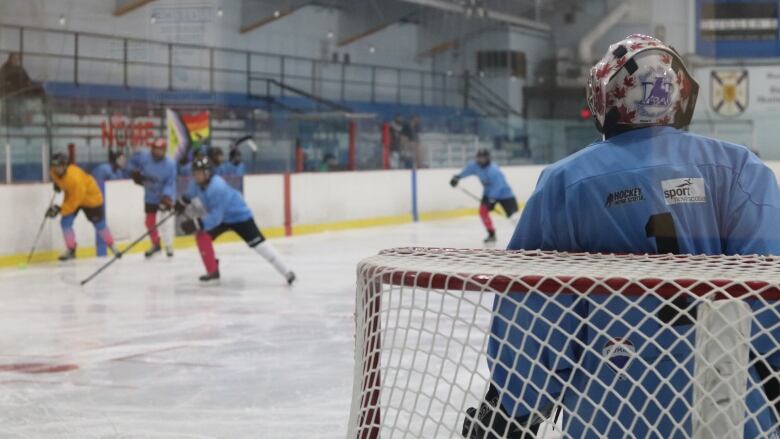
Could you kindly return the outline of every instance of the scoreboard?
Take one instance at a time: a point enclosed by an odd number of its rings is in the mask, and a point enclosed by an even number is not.
[[[696,53],[702,56],[720,58],[780,57],[780,38],[778,34],[778,21],[780,17],[780,0],[697,0],[697,24]]]

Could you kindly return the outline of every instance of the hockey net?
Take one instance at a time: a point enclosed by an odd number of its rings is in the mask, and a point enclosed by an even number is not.
[[[780,357],[780,258],[755,256],[622,255],[521,251],[403,248],[384,251],[358,264],[355,372],[348,438],[576,438],[718,438],[777,437],[778,377]]]

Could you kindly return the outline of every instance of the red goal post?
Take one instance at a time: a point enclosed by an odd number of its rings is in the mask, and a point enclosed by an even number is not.
[[[754,402],[769,378],[756,378],[751,370],[757,360],[780,359],[778,350],[767,350],[768,340],[780,340],[780,258],[752,256],[633,255],[429,248],[401,248],[386,250],[359,263],[357,274],[355,371],[348,437],[360,439],[402,437],[461,437],[467,407],[478,407],[490,384],[499,387],[504,398],[522,399],[505,383],[495,383],[487,353],[493,319],[500,319],[512,329],[523,330],[493,308],[496,297],[518,299],[517,306],[531,309],[527,297],[542,297],[543,308],[564,296],[575,296],[586,303],[593,314],[628,309],[608,317],[630,328],[628,312],[642,309],[635,301],[655,300],[660,307],[672,308],[674,316],[691,312],[695,321],[679,337],[690,340],[672,348],[643,334],[628,360],[648,368],[654,360],[645,358],[643,347],[682,358],[687,365],[674,370],[693,384],[678,391],[682,403],[653,413],[637,411],[632,422],[611,420],[607,425],[597,414],[581,415],[583,404],[598,403],[582,395],[575,406],[563,392],[547,395],[564,414],[563,432],[559,425],[552,437],[572,437],[572,430],[611,437],[618,430],[628,436],[643,428],[653,434],[665,434],[670,428],[696,438],[749,436],[748,432],[777,430],[776,400],[764,401],[757,413]],[[578,363],[579,375],[606,387],[603,375],[612,372],[631,383],[632,375],[609,364],[611,359],[601,358],[604,364],[590,370]],[[583,319],[577,325],[594,333],[592,342],[621,339],[594,321]],[[646,312],[639,324],[656,324],[664,330],[677,326],[654,312]],[[722,369],[722,363],[739,364],[739,372],[719,378],[718,384],[703,380]],[[585,345],[582,355],[597,359],[608,355],[596,345]],[[569,392],[582,390],[573,379],[563,385]],[[719,406],[712,401],[725,399],[718,392],[727,392],[731,403]],[[663,399],[645,388],[645,397],[661,404]],[[674,389],[675,377],[658,385]],[[639,388],[648,384],[640,379],[633,383]],[[544,309],[532,318],[543,320]],[[619,405],[632,407],[628,397]],[[537,339],[542,344],[549,342],[547,338]],[[512,345],[506,338],[500,343]]]

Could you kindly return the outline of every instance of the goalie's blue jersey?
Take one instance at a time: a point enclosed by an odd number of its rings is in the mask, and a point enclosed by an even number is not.
[[[536,249],[583,252],[717,254],[780,254],[780,190],[773,172],[744,147],[664,127],[654,127],[629,132],[596,143],[544,170],[524,211],[508,249]],[[594,294],[584,297],[567,294],[552,298],[536,293],[517,293],[497,297],[488,352],[493,380],[499,389],[506,388],[501,403],[507,412],[519,417],[528,415],[530,409],[544,409],[560,403],[564,408],[564,429],[569,436],[579,438],[626,438],[622,430],[638,438],[686,438],[690,436],[694,337],[688,316],[661,306],[660,300],[650,295],[638,298]],[[776,367],[780,366],[778,305],[750,301],[755,312],[751,350],[763,356]],[[771,437],[774,419],[753,369],[746,398],[747,416],[745,438]]]

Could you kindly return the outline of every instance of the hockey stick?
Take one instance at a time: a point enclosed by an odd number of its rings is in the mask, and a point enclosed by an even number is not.
[[[247,135],[237,139],[233,142],[231,146],[231,150],[237,148],[241,145],[245,143],[253,152],[258,152],[258,147],[254,140],[252,135]]]
[[[36,236],[27,258],[27,264],[29,264],[37,247],[37,244],[40,237],[43,229],[48,218],[45,214],[40,225]],[[56,192],[54,192],[50,200],[49,205],[49,209],[53,204],[54,200],[56,196]]]
[[[473,193],[466,189],[460,186],[458,186],[458,190],[459,189],[465,194],[476,201],[481,203],[483,199],[479,197]],[[506,214],[501,205],[497,204],[495,205],[497,212],[501,214],[505,218],[509,219],[509,218]]]
[[[110,260],[88,277],[81,281],[80,283],[81,287],[90,281],[110,266],[136,245],[142,241],[150,235],[151,231],[147,230],[144,234],[128,245],[127,247],[117,254]],[[175,211],[172,212],[156,223],[152,229],[157,229],[164,223],[175,215]]]
[[[476,195],[470,191],[460,186],[458,186],[458,189],[462,190],[460,191],[462,192],[471,198],[478,202],[482,202],[481,198]]]

